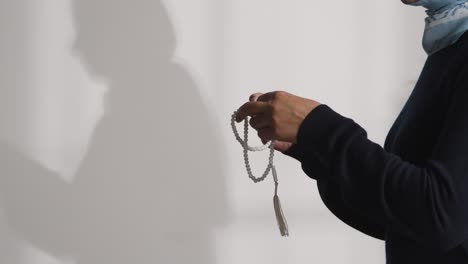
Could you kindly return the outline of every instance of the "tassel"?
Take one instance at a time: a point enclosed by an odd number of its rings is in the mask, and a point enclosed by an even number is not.
[[[278,196],[276,194],[273,199],[274,201],[274,207],[277,221],[280,232],[283,237],[285,236],[289,236],[289,233],[287,224],[286,220],[282,211],[281,204]]]
[[[275,186],[275,193],[273,199],[274,208],[278,226],[281,234],[283,237],[288,236],[289,236],[289,232],[287,222],[283,213],[279,197],[277,194],[278,186],[278,180],[276,172],[275,166],[272,166],[272,169]]]

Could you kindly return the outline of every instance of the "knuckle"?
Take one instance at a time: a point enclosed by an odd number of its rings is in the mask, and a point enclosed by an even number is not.
[[[280,111],[277,104],[276,104],[272,106],[270,114],[271,115],[270,119],[271,119],[270,121],[274,123],[276,123],[278,120],[279,111]]]
[[[270,102],[267,107],[267,111],[270,113],[274,113],[276,108],[278,107],[278,105],[277,101],[274,100],[270,101]]]
[[[281,90],[277,90],[279,91],[275,91],[272,96],[273,101],[274,100],[277,100],[283,98],[286,94],[286,92]]]
[[[271,97],[272,101],[276,101],[278,98],[278,94],[279,92],[278,91],[274,91],[274,93],[273,91]]]
[[[262,93],[255,93],[251,95],[250,94],[249,101],[255,101],[259,98],[258,97],[262,95]]]

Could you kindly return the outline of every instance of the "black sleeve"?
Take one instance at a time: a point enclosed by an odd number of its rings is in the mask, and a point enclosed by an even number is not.
[[[351,119],[345,117],[335,112],[328,105],[321,105],[309,113],[299,129],[297,143],[291,152],[286,153],[300,160],[306,174],[310,174],[313,167],[320,165],[326,169],[326,173],[317,173],[313,176],[320,181],[320,176],[339,188],[339,194],[346,206],[384,225],[385,229],[389,229],[428,246],[446,251],[459,245],[468,238],[468,69],[463,69],[455,83],[451,101],[447,110],[445,122],[431,157],[421,166],[402,160],[399,156],[385,151],[382,147],[368,139],[366,131]]]
[[[308,162],[301,162],[302,168],[309,177],[313,179],[317,179],[317,185],[320,196],[327,208],[338,218],[346,224],[355,229],[365,234],[381,240],[385,240],[385,229],[381,224],[365,215],[358,212],[349,207],[343,199],[340,185],[329,180],[326,176],[328,169],[315,158],[308,148],[304,148],[303,145],[294,144],[289,150],[283,153],[299,161],[305,160]]]

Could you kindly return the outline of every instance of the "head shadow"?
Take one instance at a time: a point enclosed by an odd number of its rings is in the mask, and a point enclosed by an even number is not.
[[[2,177],[7,206],[7,215],[14,229],[33,244],[56,256],[68,256],[81,264],[114,263],[215,263],[213,232],[227,222],[227,207],[226,189],[221,156],[222,146],[216,132],[213,116],[204,104],[194,81],[183,67],[171,61],[176,43],[173,29],[165,9],[160,1],[148,0],[76,0],[74,4],[75,23],[77,28],[75,51],[93,76],[106,79],[109,84],[105,114],[96,128],[84,159],[71,184],[63,182],[56,175],[4,146],[1,154],[9,163],[9,173]]]
[[[27,69],[27,41],[28,19],[26,11],[30,3],[24,0],[16,1],[0,1],[0,56],[3,60],[0,64],[0,142],[14,142],[17,149],[22,145],[15,141],[15,139],[24,135],[26,130],[25,122],[24,121],[26,117],[24,99],[28,94],[26,87],[27,79],[23,75],[25,67]],[[0,240],[0,263],[21,263],[25,245],[23,241],[12,231],[8,222],[8,216],[4,205],[8,202],[0,195]],[[0,170],[0,177],[8,173],[9,164],[5,162]]]

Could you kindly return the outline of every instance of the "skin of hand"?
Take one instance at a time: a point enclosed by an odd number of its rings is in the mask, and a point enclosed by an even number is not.
[[[248,102],[241,106],[237,111],[236,118],[236,122],[240,122],[248,116],[251,116],[250,123],[251,127],[255,129],[260,138],[264,144],[272,139],[274,148],[279,151],[284,152],[288,150],[294,143],[297,143],[297,134],[300,126],[307,115],[321,104],[314,100],[301,97],[282,91],[275,91],[263,94],[257,93],[251,95]]]

